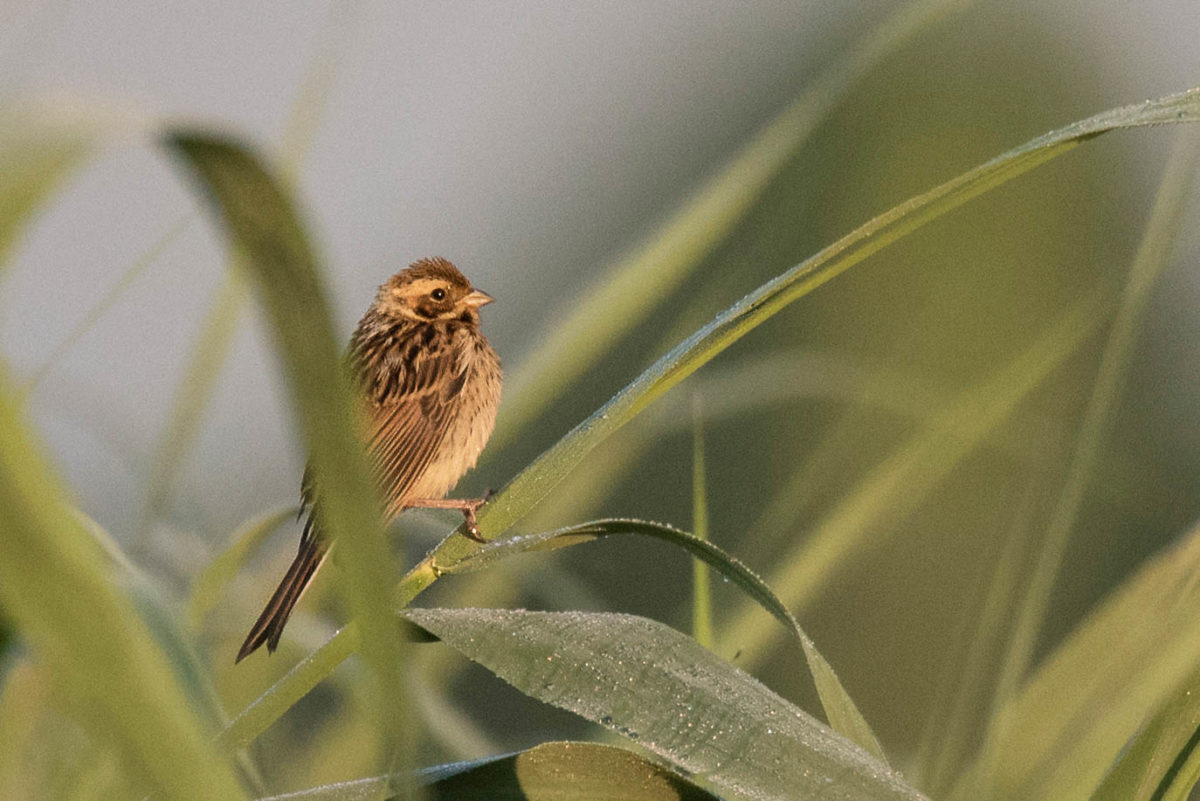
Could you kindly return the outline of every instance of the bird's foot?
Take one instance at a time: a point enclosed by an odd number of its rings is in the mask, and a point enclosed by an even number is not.
[[[484,497],[472,499],[411,499],[403,508],[426,508],[455,509],[461,511],[464,516],[467,536],[471,539],[481,543],[489,542],[480,536],[477,523],[476,512],[494,493],[490,490]]]

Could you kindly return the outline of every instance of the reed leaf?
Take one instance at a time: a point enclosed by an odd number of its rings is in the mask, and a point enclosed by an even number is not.
[[[404,616],[533,698],[568,710],[636,742],[681,769],[700,776],[722,790],[760,801],[814,797],[849,800],[924,798],[884,764],[681,633],[646,618],[606,613],[556,613],[479,609],[409,609]]]
[[[169,152],[193,173],[218,218],[224,223],[268,317],[308,452],[316,490],[321,500],[321,523],[324,533],[336,542],[343,569],[342,590],[352,614],[365,633],[360,649],[376,676],[381,725],[394,743],[384,743],[384,754],[407,741],[405,693],[401,674],[401,646],[388,605],[388,590],[395,561],[382,535],[378,499],[354,425],[349,378],[341,361],[322,277],[292,203],[276,178],[244,147],[228,139],[194,131],[171,131],[163,141]]]
[[[145,607],[131,582],[122,581],[122,572],[69,505],[66,491],[50,471],[17,406],[8,376],[0,369],[0,526],[5,532],[5,546],[0,563],[0,604],[77,718],[97,741],[107,743],[120,754],[122,767],[134,785],[173,799],[245,798],[230,766],[219,756],[182,683],[188,678],[177,675],[143,614]]]
[[[723,168],[697,190],[649,239],[614,264],[599,270],[600,277],[583,297],[569,305],[570,313],[547,327],[548,335],[506,382],[506,397],[491,448],[499,450],[521,436],[538,415],[580,376],[584,375],[623,337],[651,315],[753,209],[774,178],[853,85],[918,34],[969,5],[958,0],[921,0],[904,4],[876,28],[862,37],[808,88],[749,141]]]

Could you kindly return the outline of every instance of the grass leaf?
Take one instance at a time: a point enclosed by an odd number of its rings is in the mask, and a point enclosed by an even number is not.
[[[1116,765],[1106,776],[1102,784],[1092,796],[1090,801],[1184,801],[1200,776],[1200,762],[1197,758],[1197,745],[1200,740],[1200,692],[1197,687],[1200,675],[1194,674],[1184,687],[1155,717],[1140,730],[1132,743],[1125,749]]]
[[[989,739],[969,772],[965,772],[949,799],[979,798],[981,792],[998,799],[1071,801],[1090,797],[1131,737],[1192,674],[1200,660],[1200,529],[1196,529],[1164,553],[1144,565],[1084,620],[1082,624],[1044,661],[1018,695],[1000,710]]]
[[[23,397],[28,397],[35,393],[43,381],[62,360],[104,316],[136,281],[160,258],[163,253],[183,232],[190,221],[187,216],[177,221],[144,252],[99,298],[88,310],[81,320],[55,345],[48,356],[32,373],[22,388]]]
[[[0,113],[0,264],[6,260],[19,233],[44,201],[88,155],[92,148],[98,132],[64,114],[56,114],[52,109],[10,108]]]
[[[505,539],[487,546],[448,570],[455,573],[481,570],[517,553],[568,547],[602,537],[629,534],[654,537],[686,550],[699,561],[711,567],[738,586],[751,598],[792,632],[802,648],[831,726],[885,763],[885,754],[877,739],[829,664],[789,610],[762,579],[742,563],[709,541],[660,523],[626,519],[609,519],[589,522],[554,531]]]
[[[593,613],[555,613],[476,609],[409,609],[404,616],[532,697],[575,713],[635,741],[685,771],[700,775],[717,787],[754,799],[919,799],[923,797],[878,760],[681,633],[656,622],[628,615]]]
[[[706,485],[706,464],[705,460],[703,419],[699,395],[693,395],[693,466],[692,485],[693,505],[692,526],[694,535],[701,540],[709,541],[708,524],[708,495]],[[712,596],[708,564],[696,559],[693,563],[692,636],[703,646],[711,650],[714,646],[712,611]]]
[[[358,642],[379,683],[381,723],[399,744],[407,737],[400,645],[387,599],[394,559],[382,535],[379,503],[354,424],[350,396],[350,381],[341,362],[322,277],[292,203],[278,183],[255,156],[236,142],[194,131],[174,131],[163,142],[194,174],[229,233],[269,318],[307,446],[321,508],[323,532],[336,543],[343,569],[341,587],[351,613],[366,635]]]
[[[675,347],[523,470],[481,510],[478,521],[481,534],[489,539],[501,534],[530,510],[593,448],[663,394],[749,332],[792,303],[877,252],[964,203],[1068,151],[1084,141],[1116,129],[1179,122],[1200,122],[1200,88],[1140,104],[1110,110],[1034,139],[880,215],[798,265],[756,289]],[[476,545],[462,536],[445,540],[429,557],[435,567],[453,561]]]
[[[1130,271],[1130,275],[1109,334],[1060,497],[1049,520],[1023,602],[1019,605],[1017,618],[1001,676],[999,695],[1001,700],[1026,673],[1050,600],[1050,595],[1087,489],[1110,429],[1113,410],[1123,390],[1142,317],[1177,238],[1200,155],[1200,138],[1182,130],[1177,137],[1143,238]]]
[[[245,748],[318,684],[329,676],[335,668],[357,650],[359,642],[358,628],[352,622],[341,629],[317,650],[307,656],[233,719],[218,736],[218,743],[229,752]]]
[[[155,520],[168,512],[174,485],[186,457],[195,443],[202,417],[214,394],[220,373],[232,351],[246,298],[244,281],[240,280],[243,268],[231,261],[206,317],[153,455],[147,498],[139,526],[138,539],[144,538]],[[351,33],[361,21],[362,3],[344,3],[329,12],[316,53],[308,65],[289,112],[279,148],[282,174],[290,178],[296,175],[310,150],[315,132],[328,105],[330,88],[335,84],[342,58],[352,45]],[[86,330],[107,308],[109,299],[118,296],[141,268],[135,266],[100,304],[95,306],[79,329]],[[171,239],[181,223],[165,240]],[[140,261],[146,261],[152,254],[148,253]]]
[[[1172,768],[1165,777],[1153,801],[1187,801],[1193,796],[1192,792],[1200,781],[1200,730],[1199,726],[1193,732],[1185,747],[1180,751]]]
[[[497,798],[527,799],[531,801],[571,801],[582,798],[599,801],[717,801],[716,797],[665,767],[624,748],[584,742],[548,742],[515,754],[436,768],[421,772],[433,779],[424,789],[428,800],[488,801]]]
[[[187,612],[188,622],[193,629],[199,629],[210,610],[214,607],[224,593],[225,589],[241,569],[249,556],[264,539],[282,524],[295,519],[296,511],[293,507],[263,514],[245,523],[232,535],[230,544],[210,562],[193,580]]]
[[[490,801],[503,798],[515,801],[648,801],[719,801],[716,797],[676,774],[626,749],[584,742],[548,742],[514,754],[440,766],[422,770],[424,797],[429,801]],[[358,780],[272,797],[260,801],[376,801],[385,797],[395,777],[385,776]]]
[[[146,502],[141,514],[137,539],[144,541],[155,521],[168,514],[171,495],[187,454],[193,446],[199,434],[204,412],[217,386],[217,378],[232,348],[245,303],[246,289],[237,268],[227,270],[204,322],[203,329],[194,343],[187,370],[177,389],[163,433],[159,437],[152,457],[146,492]]]
[[[1077,351],[1078,347],[1106,321],[1109,307],[1100,290],[1079,299],[1011,361],[963,392],[924,429],[896,448],[892,455],[870,470],[854,489],[848,491],[813,527],[800,547],[772,570],[768,580],[791,609],[801,608],[812,602],[851,556],[880,541],[871,536],[881,521],[902,518],[918,506],[966,455],[979,446],[1044,379]],[[774,632],[759,624],[749,608],[735,614],[721,629],[717,642],[737,638],[745,664],[754,664],[765,657]]]
[[[8,377],[0,371],[0,527],[5,531],[5,546],[0,557],[0,604],[76,715],[98,741],[108,743],[120,753],[122,765],[131,780],[166,797],[182,799],[243,798],[243,794],[230,766],[218,756],[209,736],[139,610],[140,604],[107,554],[69,506],[64,489],[52,475],[16,407]]]
[[[506,397],[491,448],[498,450],[521,435],[544,408],[587,371],[625,335],[652,313],[752,210],[773,179],[851,86],[919,33],[968,5],[956,0],[921,0],[904,4],[874,30],[862,37],[797,99],[767,125],[668,219],[651,239],[613,265],[600,271],[601,277],[584,297],[570,304],[570,315],[547,326],[548,337],[506,381]]]

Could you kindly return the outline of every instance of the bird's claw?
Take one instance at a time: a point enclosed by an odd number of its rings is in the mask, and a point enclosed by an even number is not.
[[[470,506],[464,507],[463,512],[465,520],[466,532],[466,536],[471,539],[485,545],[488,541],[480,536],[477,523],[476,515],[476,511],[487,499],[490,495],[482,499],[477,503]]]

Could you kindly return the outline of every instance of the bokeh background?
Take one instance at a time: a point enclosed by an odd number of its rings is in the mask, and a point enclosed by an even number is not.
[[[731,155],[896,6],[890,2],[706,2],[157,4],[9,3],[0,32],[0,86],[7,99],[40,97],[129,120],[194,120],[249,140],[289,171],[324,262],[338,320],[347,334],[383,279],[416,257],[444,254],[499,301],[485,311],[485,330],[514,376],[564,316]],[[1116,298],[1130,269],[1174,131],[1113,134],[970,204],[795,304],[705,368],[601,449],[520,527],[530,531],[609,514],[692,525],[693,404],[703,420],[712,538],[769,578],[876,466],[893,456],[961,393],[989,380],[1081,297]],[[249,517],[294,503],[303,465],[280,376],[253,304],[229,300],[223,243],[178,171],[144,136],[115,135],[27,229],[0,285],[0,347],[18,380],[35,383],[28,410],[81,505],[168,593],[184,599],[191,579]],[[1200,83],[1200,5],[1188,0],[1071,3],[1007,0],[975,4],[924,32],[850,89],[769,187],[751,214],[654,313],[517,438],[507,441],[460,485],[465,494],[499,486],[680,339],[751,290],[880,212],[1042,132],[1100,111]],[[794,608],[901,766],[918,751],[952,694],[998,555],[1044,527],[1058,495],[1103,341],[1103,324],[925,497],[870,526],[870,540]],[[1037,652],[1046,653],[1104,593],[1193,522],[1200,507],[1200,332],[1196,198],[1138,335],[1136,358],[1073,532]],[[608,542],[521,562],[500,574],[442,582],[424,602],[623,610],[689,626],[690,565],[657,545]],[[586,725],[538,706],[443,653],[424,665],[431,729],[428,763],[519,748],[556,736],[588,736]],[[297,530],[283,527],[205,621],[204,640],[228,708],[238,709],[343,620],[327,587],[307,601],[280,656],[231,669],[235,647],[291,555]],[[261,743],[263,769],[282,789],[355,776],[354,703],[332,682],[297,707]],[[183,381],[218,304],[235,323],[197,434],[168,486],[157,485]],[[720,650],[788,697],[816,709],[806,675],[784,635],[744,653],[736,630],[724,631]],[[454,515],[409,514],[396,541],[411,562],[448,530]],[[736,620],[737,592],[717,587],[718,622]]]

